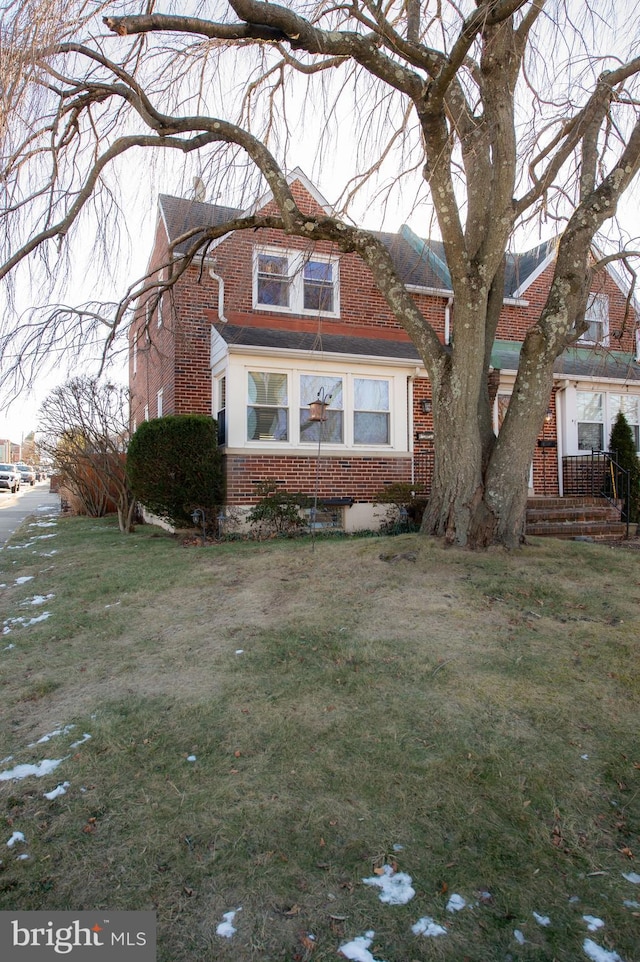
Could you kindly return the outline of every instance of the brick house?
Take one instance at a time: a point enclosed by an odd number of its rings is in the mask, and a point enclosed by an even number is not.
[[[246,510],[257,500],[257,483],[274,478],[289,489],[318,495],[336,523],[350,531],[375,525],[377,516],[376,493],[391,482],[422,482],[428,490],[433,453],[429,379],[415,348],[389,311],[368,269],[355,254],[342,254],[325,241],[314,245],[271,229],[231,232],[216,241],[157,304],[150,300],[140,306],[129,331],[132,429],[144,419],[191,412],[211,414],[217,418],[226,461],[227,505]],[[548,415],[531,466],[530,495],[566,495],[568,459],[605,449],[617,410],[625,411],[640,450],[640,366],[637,361],[636,314],[623,279],[612,267],[598,273],[588,308],[589,331],[558,359]],[[513,386],[522,338],[541,311],[553,271],[554,243],[549,242],[509,259],[503,310],[492,355],[495,427],[497,431]],[[422,240],[404,225],[397,234],[379,233],[411,293],[444,342],[452,337],[455,326],[455,304],[441,243]],[[199,228],[223,223],[242,212],[229,208],[161,194],[149,273],[160,281],[166,268],[168,244]],[[332,213],[326,201],[299,169],[287,178],[302,211]],[[330,395],[325,422],[311,420],[309,403]],[[252,209],[276,213],[267,194]]]

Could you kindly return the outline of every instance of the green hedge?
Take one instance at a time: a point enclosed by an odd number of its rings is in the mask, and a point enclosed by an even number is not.
[[[143,422],[132,437],[127,454],[127,470],[131,487],[136,497],[146,509],[177,526],[192,524],[191,515],[196,507],[205,510],[207,522],[213,524],[218,510],[224,501],[224,481],[222,457],[217,441],[217,423],[213,418],[203,415],[174,415]]]

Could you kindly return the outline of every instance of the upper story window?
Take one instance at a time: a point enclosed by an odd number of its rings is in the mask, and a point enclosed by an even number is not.
[[[609,335],[609,299],[607,295],[590,293],[585,314],[585,320],[589,326],[587,330],[579,339],[578,344],[607,344]]]
[[[257,248],[254,253],[254,272],[253,299],[254,307],[301,314],[307,313],[337,316],[339,312],[339,265],[337,259],[321,255],[311,255],[298,251],[287,251],[280,248]]]

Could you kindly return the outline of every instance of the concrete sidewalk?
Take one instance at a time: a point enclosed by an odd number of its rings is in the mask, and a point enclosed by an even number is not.
[[[49,491],[49,480],[36,483],[33,487],[23,486],[19,492],[14,495],[7,491],[0,492],[0,548],[2,548],[13,533],[29,515],[37,515],[41,513],[55,514],[60,511],[60,495]]]

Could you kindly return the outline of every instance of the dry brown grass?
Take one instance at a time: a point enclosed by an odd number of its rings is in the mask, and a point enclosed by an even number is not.
[[[158,913],[160,960],[333,960],[341,943],[374,928],[374,957],[387,960],[536,958],[571,962],[582,957],[585,912],[607,919],[599,943],[632,962],[637,918],[622,900],[639,897],[621,873],[635,869],[640,821],[640,758],[637,753],[639,583],[635,554],[602,546],[541,541],[512,556],[496,550],[477,556],[414,537],[279,541],[191,548],[145,528],[125,538],[109,523],[65,518],[45,547],[4,550],[1,599],[5,619],[33,610],[26,603],[36,594],[52,593],[50,619],[4,636],[15,648],[1,653],[0,757],[15,756],[1,767],[40,759],[46,750],[30,744],[54,729],[74,722],[74,732],[46,743],[47,757],[70,756],[50,778],[0,782],[7,831],[25,831],[29,861],[2,856],[0,908],[153,908]],[[385,907],[361,880],[389,859],[411,874],[417,894],[409,906]],[[430,940],[412,935],[410,925],[426,914],[449,926],[446,938]],[[447,892],[460,891],[471,903],[486,889],[492,897],[453,917],[445,911]],[[224,913],[242,904],[237,935],[227,942],[214,932]],[[63,778],[71,782],[67,794],[49,803],[41,796]],[[532,921],[533,910],[553,917],[549,930]],[[93,738],[71,751],[70,741],[86,730]],[[514,928],[523,930],[529,946],[514,942]],[[33,580],[18,586],[16,576],[31,574]]]

